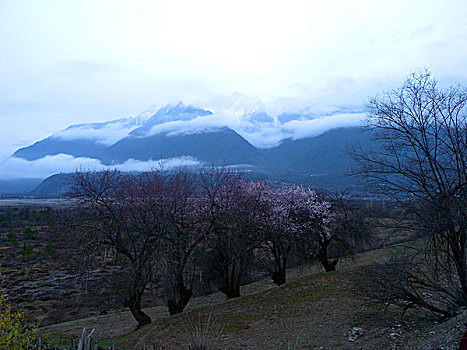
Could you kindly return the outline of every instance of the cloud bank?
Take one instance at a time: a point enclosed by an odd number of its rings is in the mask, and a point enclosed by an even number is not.
[[[342,127],[349,127],[361,125],[366,116],[364,113],[338,113],[330,115],[313,118],[312,116],[296,113],[298,119],[282,123],[279,121],[277,116],[270,118],[274,120],[270,122],[258,122],[253,118],[258,114],[250,115],[236,115],[226,111],[223,111],[212,116],[200,117],[187,121],[173,121],[154,126],[147,134],[146,136],[158,134],[166,134],[167,136],[189,134],[203,132],[213,129],[226,126],[234,130],[257,148],[269,148],[278,146],[284,139],[293,139],[293,140],[317,136],[331,129]]]
[[[106,145],[111,145],[127,136],[134,129],[139,126],[129,118],[125,118],[125,119],[112,122],[95,124],[86,124],[70,127],[55,134],[51,137],[66,140],[71,140],[86,139],[93,140]]]
[[[140,161],[134,159],[130,159],[121,164],[109,166],[103,165],[100,160],[91,158],[81,157],[76,158],[67,154],[57,154],[59,155],[48,156],[32,161],[27,160],[15,157],[11,157],[0,164],[0,179],[4,180],[22,178],[45,178],[54,174],[74,172],[78,170],[95,170],[116,169],[122,171],[146,171],[159,168],[170,169],[180,167],[190,167],[201,166],[202,162],[192,157],[180,157],[156,160]]]
[[[75,125],[67,128],[51,136],[64,140],[92,140],[107,145],[111,145],[128,136],[147,137],[159,134],[170,136],[199,133],[224,127],[229,127],[238,133],[257,148],[269,148],[277,146],[285,139],[297,139],[317,136],[331,129],[341,127],[348,127],[360,125],[365,117],[364,113],[351,111],[332,111],[317,113],[312,113],[307,110],[295,112],[285,112],[273,114],[267,112],[265,107],[259,101],[252,107],[241,107],[237,105],[226,107],[213,108],[214,114],[205,116],[194,116],[187,120],[179,120],[177,115],[173,116],[173,120],[158,122],[153,120],[157,108],[153,107],[134,117],[130,117],[102,123],[95,123]],[[150,128],[145,128],[145,122],[150,124]],[[133,131],[139,131],[133,136]]]

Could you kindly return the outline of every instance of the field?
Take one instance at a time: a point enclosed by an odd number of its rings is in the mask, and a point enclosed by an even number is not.
[[[38,321],[40,325],[46,325],[94,315],[116,306],[109,298],[109,291],[105,287],[105,280],[109,278],[108,263],[97,268],[92,268],[84,264],[79,256],[75,256],[74,252],[66,247],[51,236],[51,228],[53,224],[50,209],[44,205],[51,205],[48,201],[39,206],[36,201],[31,208],[29,200],[23,201],[16,200],[13,207],[10,200],[0,208],[0,259],[2,286],[8,293],[10,300],[17,306],[26,311],[31,318]]]

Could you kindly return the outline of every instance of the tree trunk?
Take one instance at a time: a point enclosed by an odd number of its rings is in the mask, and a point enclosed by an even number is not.
[[[228,299],[236,298],[241,296],[240,292],[240,288],[232,285],[228,285],[224,284],[220,289],[220,291],[226,295]]]
[[[336,271],[336,265],[338,261],[338,259],[335,259],[331,261],[321,262],[323,266],[324,267],[326,272]]]
[[[147,314],[142,311],[141,307],[141,303],[142,293],[135,291],[134,291],[125,304],[125,306],[129,307],[130,310],[133,316],[138,323],[137,328],[138,329],[147,324],[151,323],[151,319]]]
[[[276,270],[278,271],[274,271],[272,275],[273,282],[277,285],[280,286],[286,283],[286,273],[285,269],[280,268]]]
[[[330,261],[328,258],[327,247],[321,247],[316,255],[318,259],[324,268],[326,272],[335,271],[338,260],[337,258],[333,260]]]
[[[243,278],[244,269],[242,260],[241,262],[233,263],[231,267],[227,267],[225,273],[221,287],[219,288],[221,292],[225,294],[228,299],[240,297],[240,289],[241,281]],[[236,267],[237,263],[238,263],[238,272]]]
[[[466,240],[463,236],[462,238],[457,240],[461,241],[459,245],[455,240],[451,245],[451,251],[461,286],[463,294],[464,303],[467,303],[467,266],[465,242]],[[456,237],[456,232],[450,233],[450,237]]]
[[[287,257],[277,252],[277,254],[275,254],[275,270],[273,271],[272,276],[273,281],[276,285],[280,286],[286,283],[286,275]],[[291,250],[289,249],[288,248],[287,252]]]
[[[186,287],[182,277],[179,277],[177,282],[175,286],[175,300],[168,300],[167,303],[169,310],[170,315],[174,315],[180,313],[182,313],[184,309],[193,295],[192,289]]]

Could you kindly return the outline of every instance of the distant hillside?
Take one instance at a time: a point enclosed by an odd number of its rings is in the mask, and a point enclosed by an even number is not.
[[[344,174],[354,165],[352,159],[348,156],[349,147],[357,145],[363,145],[367,146],[371,142],[368,134],[364,132],[362,128],[356,127],[351,128],[341,128],[330,130],[316,137],[294,140],[288,139],[282,142],[279,146],[274,148],[260,150],[264,157],[277,166],[278,169],[300,173],[307,173],[317,175],[329,175]]]
[[[15,171],[34,169],[38,173],[50,174],[68,171],[82,167],[88,169],[114,167],[122,171],[135,171],[148,170],[160,161],[168,166],[231,166],[259,177],[266,177],[279,184],[285,182],[302,183],[325,190],[333,190],[351,187],[358,190],[360,180],[345,176],[354,165],[348,154],[348,146],[358,144],[371,145],[368,135],[359,127],[353,126],[362,117],[361,113],[314,115],[310,113],[293,113],[285,112],[276,116],[269,115],[261,108],[246,112],[231,127],[225,126],[223,117],[206,109],[180,103],[159,107],[152,107],[134,117],[122,118],[106,122],[73,125],[45,139],[18,150],[5,162]],[[62,177],[50,177],[31,194],[51,196],[64,193]],[[266,146],[281,140],[280,145],[270,148],[259,148],[252,144]],[[21,191],[29,192],[32,186]]]
[[[72,183],[72,178],[73,174],[57,174],[49,177],[40,183],[34,190],[29,193],[29,195],[41,197],[59,197],[64,195],[70,191]]]
[[[189,105],[180,103],[160,108],[156,111],[152,110],[145,112],[137,117],[120,119],[111,122],[73,125],[58,133],[27,147],[21,148],[14,153],[13,157],[33,161],[48,156],[63,154],[79,157],[96,159],[107,165],[121,164],[130,159],[142,161],[155,160],[186,156],[195,158],[203,163],[219,165],[248,164],[260,165],[265,162],[258,150],[240,135],[228,127],[210,126],[193,126],[182,132],[176,128],[191,120],[204,117],[211,118],[212,112]]]
[[[13,156],[31,161],[39,159],[47,156],[60,154],[62,153],[71,155],[75,157],[84,157],[100,159],[104,154],[107,147],[103,144],[90,140],[85,139],[69,140],[64,140],[52,137],[50,137],[37,142],[30,146],[22,148],[16,151]]]
[[[155,159],[184,156],[191,156],[204,162],[207,167],[213,164],[226,165],[245,164],[235,168],[244,172],[247,178],[256,179],[268,179],[272,184],[279,185],[286,183],[301,183],[325,191],[338,191],[343,190],[350,191],[356,195],[364,194],[366,190],[361,178],[348,176],[352,169],[356,166],[348,154],[350,146],[375,147],[368,135],[360,127],[332,129],[316,137],[296,140],[287,140],[277,147],[270,149],[257,149],[232,130],[227,128],[221,128],[199,133],[169,136],[164,134],[159,134],[142,138],[134,136],[130,136],[109,147],[107,153],[103,155],[103,162],[107,164],[119,163],[131,157],[137,160]],[[67,192],[70,185],[71,175],[60,174],[49,177],[29,194],[39,196],[60,196]]]

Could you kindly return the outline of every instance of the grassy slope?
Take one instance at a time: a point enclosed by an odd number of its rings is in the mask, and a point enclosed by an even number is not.
[[[83,327],[96,328],[103,345],[116,342],[120,349],[141,349],[143,345],[155,344],[166,349],[179,349],[187,348],[192,326],[204,326],[209,322],[212,349],[313,349],[321,347],[325,349],[414,349],[415,340],[421,337],[421,332],[427,334],[427,321],[418,329],[410,319],[401,322],[400,315],[393,310],[383,312],[367,305],[354,297],[354,280],[359,267],[386,259],[393,247],[359,254],[355,259],[344,259],[338,266],[338,271],[330,273],[321,273],[318,265],[296,268],[289,271],[289,282],[281,287],[274,286],[269,280],[262,280],[243,287],[243,297],[226,301],[220,293],[192,300],[186,313],[169,317],[165,307],[152,308],[147,310],[153,319],[153,323],[135,332],[130,332],[135,325],[129,313],[118,313],[55,325],[42,329],[42,333],[57,334],[80,334]],[[364,328],[364,334],[354,343],[348,340],[347,333],[354,325]],[[389,337],[394,332],[400,333],[401,336]],[[401,328],[392,328],[397,324],[402,324]]]
[[[195,299],[190,302],[188,312],[178,316],[168,317],[166,308],[162,306],[146,310],[153,318],[153,323],[136,332],[131,332],[134,328],[135,324],[128,312],[117,313],[64,323],[43,328],[42,334],[80,334],[83,327],[96,328],[98,337],[111,339],[124,349],[139,348],[143,345],[157,344],[165,349],[183,348],[189,338],[190,323],[194,325],[204,325],[210,316],[214,324],[211,330],[214,348],[228,349],[249,348],[286,348],[292,346],[299,348],[312,348],[322,346],[354,349],[357,344],[348,342],[345,334],[354,326],[362,326],[365,330],[365,335],[360,339],[367,344],[382,335],[387,337],[387,330],[391,325],[393,315],[386,316],[354,299],[351,292],[352,283],[359,266],[371,264],[376,260],[380,260],[389,254],[390,249],[360,253],[356,259],[344,259],[338,266],[338,271],[331,273],[320,272],[320,267],[316,265],[291,269],[289,273],[289,282],[281,287],[274,286],[269,280],[259,281],[243,287],[243,297],[226,301],[222,294],[218,293],[205,297]]]

